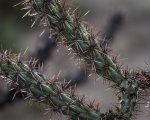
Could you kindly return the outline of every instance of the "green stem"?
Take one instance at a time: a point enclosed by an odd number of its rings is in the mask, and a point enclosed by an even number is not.
[[[57,110],[58,112],[62,112],[63,114],[68,115],[73,119],[79,119],[77,118],[84,120],[98,120],[102,119],[101,117],[101,113],[96,109],[93,107],[89,107],[87,104],[83,103],[85,101],[80,101],[80,99],[77,99],[75,95],[69,94],[66,90],[66,93],[59,85],[61,84],[53,83],[48,83],[44,76],[41,75],[36,72],[31,71],[31,69],[26,65],[22,63],[17,63],[10,60],[5,57],[4,57],[0,59],[0,75],[8,78],[12,80],[18,84],[21,92],[22,89],[26,89],[28,93],[30,91],[33,96],[39,101],[41,101],[46,104],[50,106],[53,110]]]

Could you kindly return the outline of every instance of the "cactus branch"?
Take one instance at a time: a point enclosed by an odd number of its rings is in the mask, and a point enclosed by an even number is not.
[[[106,25],[106,26],[102,34],[102,43],[100,43],[104,45],[104,46],[108,44],[110,44],[114,42],[114,38],[116,34],[122,25],[123,25],[124,21],[124,15],[120,12],[115,12],[110,18]]]
[[[51,29],[50,28],[46,28],[43,33],[40,37],[37,42],[37,44],[35,52],[31,54],[31,57],[37,60],[38,60],[37,65],[36,64],[37,68],[40,64],[40,67],[44,62],[45,64],[46,59],[47,61],[49,57],[50,58],[54,49],[56,46],[56,35],[53,35],[53,33]]]
[[[54,82],[50,82],[46,80],[46,78],[42,75],[36,72],[35,72],[25,64],[24,64],[21,62],[17,62],[7,57],[9,55],[4,54],[1,56],[0,63],[0,74],[3,76],[8,78],[12,80],[14,84],[19,85],[16,87],[20,89],[20,91],[24,91],[31,92],[35,98],[44,103],[52,107],[53,110],[60,111],[64,114],[69,115],[72,119],[76,119],[91,120],[98,120],[102,119],[102,114],[100,114],[99,109],[97,109],[92,106],[84,104],[82,100],[77,98],[75,95],[71,94],[69,94],[69,91],[63,92],[65,91],[65,87],[64,85],[61,89],[60,85]]]
[[[97,43],[97,41],[92,33],[90,34],[84,26],[80,21],[80,18],[74,15],[70,15],[68,11],[65,7],[61,4],[62,0],[59,1],[55,0],[49,0],[51,1],[45,0],[40,0],[36,1],[30,0],[25,1],[27,2],[23,2],[30,11],[29,15],[34,16],[36,20],[37,19],[43,17],[48,20],[50,27],[63,36],[65,39],[66,44],[73,49],[73,51],[83,57],[87,64],[93,64],[95,68],[97,73],[101,76],[105,77],[118,84],[122,83],[123,77],[120,70],[118,69],[116,65],[111,59]],[[33,15],[33,11],[35,12]]]

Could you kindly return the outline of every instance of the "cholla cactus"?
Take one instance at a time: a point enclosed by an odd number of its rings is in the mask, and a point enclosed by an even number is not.
[[[24,90],[34,96],[37,100],[46,104],[50,105],[53,110],[61,112],[64,114],[69,115],[71,119],[92,120],[130,120],[133,114],[135,107],[137,103],[140,90],[145,87],[149,87],[149,78],[145,77],[147,82],[141,82],[141,78],[127,71],[121,69],[117,63],[117,60],[110,57],[107,48],[104,44],[97,44],[98,39],[85,24],[83,24],[81,20],[82,16],[77,16],[74,9],[71,13],[70,7],[66,7],[66,3],[62,0],[24,0],[18,4],[24,5],[24,9],[28,10],[25,15],[34,16],[35,20],[32,25],[32,27],[39,18],[40,22],[51,27],[64,41],[68,49],[80,57],[87,65],[87,67],[93,70],[94,69],[98,75],[104,77],[104,78],[113,82],[115,87],[119,89],[121,95],[119,95],[119,105],[115,111],[110,111],[106,113],[102,113],[97,109],[94,108],[93,105],[88,105],[84,104],[82,99],[78,99],[74,94],[70,93],[65,89],[64,84],[61,88],[59,84],[54,82],[50,83],[40,74],[35,72],[32,68],[19,61],[16,61],[9,59],[10,55],[6,53],[2,55],[0,62],[0,70],[1,75],[13,80],[15,84],[16,83],[19,90],[24,91]],[[144,74],[140,74],[140,76],[144,76]]]

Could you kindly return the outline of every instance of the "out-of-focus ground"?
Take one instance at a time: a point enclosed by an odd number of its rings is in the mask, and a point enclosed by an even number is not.
[[[150,0],[126,0],[122,1],[118,0],[76,0],[77,3],[83,11],[89,10],[91,11],[85,19],[95,26],[96,26],[96,30],[102,31],[107,23],[107,21],[112,14],[117,11],[121,11],[124,15],[124,24],[116,35],[114,39],[115,41],[112,46],[115,53],[119,53],[123,59],[121,62],[124,66],[128,66],[130,68],[138,70],[140,68],[148,69],[147,68],[145,63],[150,63],[150,11]],[[39,33],[34,31],[34,29],[30,30],[30,21],[26,18],[23,20],[20,19],[22,12],[19,11],[19,8],[11,8],[13,2],[8,3],[4,2],[0,2],[0,6],[4,4],[8,7],[10,11],[14,9],[14,14],[9,14],[9,11],[5,12],[4,9],[0,11],[0,40],[2,48],[5,49],[13,48],[14,51],[18,51],[22,49],[29,47],[30,50],[35,42]],[[117,99],[115,96],[116,92],[107,87],[110,85],[107,81],[106,83],[101,79],[96,81],[91,79],[84,84],[76,88],[81,94],[85,94],[90,101],[94,99],[101,104],[102,111],[107,111],[108,109],[113,107],[113,105],[117,103]],[[0,120],[20,120],[18,119],[27,120],[49,120],[51,115],[44,115],[44,110],[40,109],[37,105],[31,108],[30,108],[28,104],[24,102],[18,102],[18,103],[8,106],[2,111],[0,111]],[[53,75],[58,73],[60,69],[64,69],[61,74],[67,74],[68,71],[75,70],[72,60],[68,57],[66,52],[61,52],[67,50],[60,50],[59,52],[55,51],[51,60],[47,62],[45,70],[45,74],[50,77]],[[150,120],[150,108],[147,108],[148,104],[142,104],[139,109],[139,110],[134,117],[138,120]],[[62,115],[55,115],[50,119],[54,120],[63,119]],[[6,24],[3,24],[8,21],[11,21]],[[26,23],[25,25],[22,23]]]

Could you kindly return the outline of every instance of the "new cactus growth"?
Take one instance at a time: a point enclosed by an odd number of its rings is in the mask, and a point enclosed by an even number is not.
[[[82,16],[77,16],[74,9],[71,13],[70,7],[66,7],[66,3],[62,0],[24,0],[18,4],[24,5],[24,9],[28,10],[26,14],[35,18],[35,20],[32,25],[33,26],[39,19],[41,23],[48,26],[54,30],[64,41],[67,48],[77,55],[86,63],[88,68],[94,70],[98,75],[103,77],[108,80],[112,81],[121,94],[119,96],[119,105],[115,111],[110,110],[110,111],[105,113],[101,113],[98,108],[94,108],[92,104],[85,104],[82,99],[80,99],[76,96],[70,91],[66,88],[67,82],[66,84],[62,84],[48,81],[43,75],[35,71],[32,67],[34,65],[27,65],[21,61],[17,60],[11,59],[12,54],[10,54],[7,52],[1,55],[0,62],[0,75],[13,80],[13,85],[20,91],[25,91],[29,95],[26,97],[31,97],[33,96],[39,101],[50,106],[52,110],[57,111],[69,116],[71,119],[76,120],[80,119],[81,120],[130,120],[132,116],[138,101],[140,90],[144,88],[149,87],[149,76],[142,73],[134,74],[124,70],[117,64],[117,60],[111,58],[107,51],[107,47],[102,44],[99,45],[97,36],[92,33],[91,30],[81,20]],[[146,82],[142,82],[140,75],[146,78]],[[36,64],[35,62],[31,64]]]

